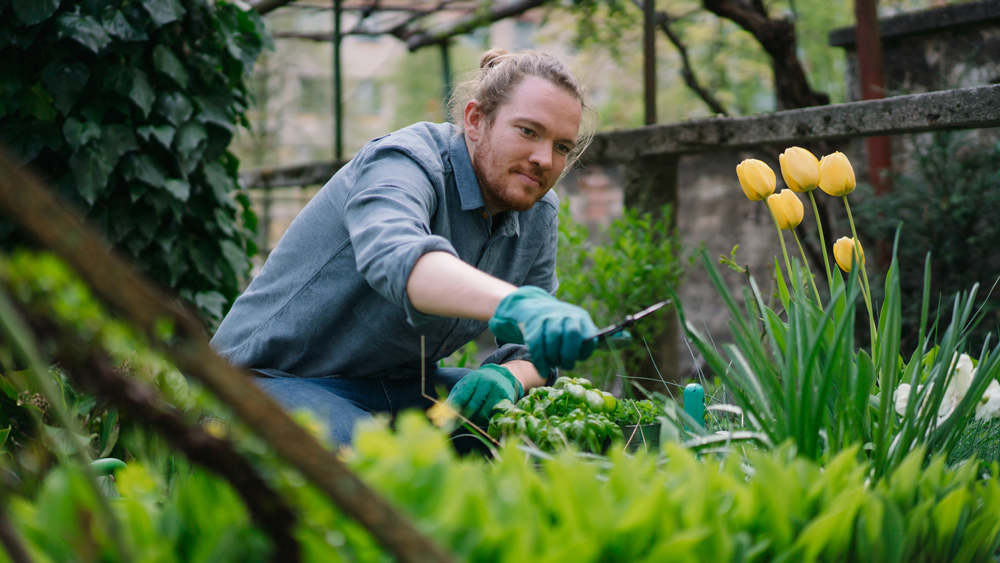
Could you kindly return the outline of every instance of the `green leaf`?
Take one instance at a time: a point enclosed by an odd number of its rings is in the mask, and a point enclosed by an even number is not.
[[[106,189],[109,178],[113,168],[113,164],[109,163],[107,158],[99,149],[85,148],[70,155],[69,163],[77,192],[89,203],[93,204],[96,200]]]
[[[189,199],[191,188],[190,183],[182,179],[167,179],[164,183],[163,187],[175,197],[184,203]]]
[[[18,157],[27,162],[34,160],[43,148],[47,147],[53,150],[58,150],[62,145],[63,141],[59,130],[53,123],[43,123],[29,119],[12,119],[0,127],[0,138]]]
[[[42,82],[55,99],[55,106],[63,115],[67,115],[78,100],[90,76],[90,72],[84,64],[79,62],[72,62],[67,64],[57,61],[51,61],[43,70],[41,76]]]
[[[130,181],[137,180],[154,187],[163,187],[166,180],[166,172],[161,164],[151,154],[140,154],[127,157],[122,168],[122,172],[125,179]]]
[[[193,113],[194,109],[192,104],[188,98],[181,92],[174,91],[161,94],[157,100],[155,106],[155,111],[176,127],[179,127],[187,121]]]
[[[220,246],[223,255],[233,272],[240,277],[244,276],[249,271],[250,263],[246,252],[231,241],[229,240],[223,240]]]
[[[147,125],[139,128],[136,133],[147,142],[152,136],[163,147],[167,149],[171,149],[173,140],[176,132],[175,128],[169,125],[155,126]]]
[[[216,200],[231,207],[235,206],[229,194],[237,188],[236,180],[227,173],[222,165],[217,162],[211,162],[203,166],[203,172],[215,196]]]
[[[178,0],[141,0],[142,5],[152,18],[154,24],[159,27],[178,20],[187,12]]]
[[[101,137],[101,129],[99,125],[90,121],[80,121],[75,118],[68,118],[63,127],[63,133],[67,142],[75,152],[90,141]]]
[[[137,68],[120,65],[113,65],[105,76],[103,87],[105,91],[116,92],[132,100],[145,116],[149,114],[155,100],[155,94],[144,71]]]
[[[94,53],[98,53],[112,41],[100,23],[90,16],[83,16],[71,13],[63,13],[57,20],[58,37],[71,39],[79,43]]]
[[[169,77],[183,89],[187,89],[189,78],[188,74],[182,63],[166,45],[158,44],[153,51],[153,58],[154,68],[160,73]]]
[[[13,0],[11,2],[14,12],[23,23],[27,26],[32,26],[42,22],[52,16],[59,7],[61,0]]]
[[[22,91],[20,102],[20,110],[23,115],[33,117],[44,122],[53,122],[57,114],[52,96],[45,90],[42,84],[38,84],[28,89]]]
[[[110,36],[116,37],[124,41],[145,41],[149,39],[143,28],[133,26],[128,20],[122,11],[110,6],[105,9],[103,16],[103,26]]]
[[[139,149],[137,140],[133,128],[127,125],[117,124],[104,126],[101,138],[101,145],[105,154],[110,158],[112,162],[116,162],[122,158],[125,154],[135,151]]]
[[[223,309],[228,300],[220,293],[213,291],[207,292],[200,292],[195,295],[195,304],[201,309],[207,312],[214,318],[221,319],[223,315]]]
[[[208,96],[197,99],[197,103],[201,110],[196,117],[200,122],[208,124],[209,123],[222,127],[231,132],[235,131],[234,118],[232,112],[229,108],[231,101],[231,97],[225,96]]]

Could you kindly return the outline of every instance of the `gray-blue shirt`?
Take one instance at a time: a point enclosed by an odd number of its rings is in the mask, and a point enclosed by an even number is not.
[[[558,199],[551,191],[528,211],[500,213],[495,219],[487,212],[462,134],[451,124],[420,123],[369,142],[350,163],[338,171],[298,215],[270,255],[259,274],[237,300],[212,339],[212,345],[233,363],[272,376],[370,378],[400,379],[420,375],[421,336],[425,337],[425,358],[429,369],[486,329],[486,322],[430,316],[414,309],[405,291],[410,271],[421,256],[430,251],[446,251],[485,272],[518,286],[535,285],[554,293],[557,285],[555,269]],[[504,344],[485,363],[529,358],[525,346]],[[502,221],[494,231],[493,220]]]

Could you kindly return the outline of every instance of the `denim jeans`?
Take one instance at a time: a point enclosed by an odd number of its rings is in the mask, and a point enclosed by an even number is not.
[[[254,382],[287,410],[307,409],[325,425],[328,439],[335,445],[351,445],[355,426],[359,421],[371,419],[374,413],[387,413],[394,417],[402,410],[411,408],[428,409],[433,403],[422,394],[422,382],[420,378],[395,380],[373,379],[350,379],[335,377],[305,378],[288,377],[254,377]],[[464,368],[439,368],[434,371],[427,373],[424,392],[431,397],[439,397],[439,389],[445,394],[440,396],[442,400],[459,380],[472,370]]]

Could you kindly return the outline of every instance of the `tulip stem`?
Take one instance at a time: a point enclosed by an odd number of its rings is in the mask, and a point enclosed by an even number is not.
[[[808,194],[813,208],[817,226],[818,233],[820,241],[820,246],[824,261],[828,283],[828,289],[832,290],[832,271],[830,265],[826,248],[823,227],[817,205],[812,191],[809,191]]]
[[[805,263],[810,282],[811,284],[817,300],[817,304],[821,311],[823,310],[822,301],[815,282],[814,275],[813,275],[799,238],[794,228],[791,229],[804,263]]]
[[[870,322],[871,342],[871,349],[873,357],[876,353],[876,349],[875,345],[877,335],[876,328],[871,301],[871,293],[867,274],[863,259],[861,255],[861,248],[849,204],[847,196],[844,194],[843,199],[852,231],[854,245],[855,261],[859,266],[863,277],[864,287],[864,295]]]
[[[790,282],[793,278],[792,269],[790,263],[782,231],[779,225],[775,215],[767,200],[765,198],[764,202],[774,223],[778,233],[784,259]]]

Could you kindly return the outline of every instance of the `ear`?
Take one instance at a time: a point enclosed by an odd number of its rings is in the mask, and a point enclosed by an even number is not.
[[[465,137],[470,141],[477,142],[484,131],[485,119],[481,111],[477,100],[473,99],[466,104],[464,112],[464,125]]]

